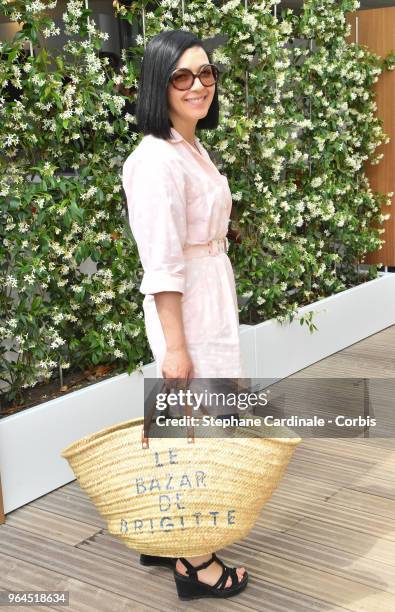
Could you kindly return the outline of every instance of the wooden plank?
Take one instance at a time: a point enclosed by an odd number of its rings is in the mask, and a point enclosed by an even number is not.
[[[175,586],[170,572],[156,568],[142,568],[137,563],[137,553],[128,549],[118,540],[108,536],[105,543],[103,535],[99,534],[94,538],[81,544],[78,549],[38,537],[34,535],[27,541],[24,533],[9,527],[7,534],[0,533],[1,550],[34,564],[38,568],[47,568],[63,575],[72,576],[81,584],[74,595],[79,599],[80,592],[86,590],[86,584],[96,584],[106,591],[119,592],[119,585],[138,585],[138,591],[144,595],[143,604],[149,602],[151,608],[156,609],[162,601],[167,601],[167,610],[172,609],[178,601],[175,591]],[[241,594],[232,605],[222,609],[238,610],[247,609],[261,610],[260,580],[254,580],[254,584],[251,583],[245,593]],[[302,609],[320,610],[319,600],[300,593],[296,599],[300,602],[293,610]],[[294,597],[292,590],[285,594],[288,600]],[[131,591],[126,587],[128,597],[132,598]],[[136,582],[129,579],[132,574],[136,576]],[[275,598],[273,594],[273,605],[271,609],[275,610]],[[200,604],[191,609],[201,610]],[[168,589],[160,580],[167,581]],[[103,558],[108,557],[103,566]],[[133,598],[138,597],[133,590]],[[21,573],[17,572],[18,580]],[[262,586],[267,590],[267,584]],[[111,541],[111,548],[107,543]],[[240,565],[239,560],[234,563]],[[79,551],[81,558],[77,557]]]
[[[27,540],[25,532],[6,526],[0,530],[0,566],[5,565],[10,561],[14,571],[7,572],[6,577],[19,585],[26,584],[28,588],[33,588],[33,580],[40,584],[42,589],[50,589],[55,580],[57,590],[68,590],[80,607],[74,608],[79,611],[118,610],[116,603],[119,597],[121,604],[124,598],[127,603],[119,610],[162,610],[166,612],[175,609],[179,602],[172,572],[163,568],[146,568],[138,563],[139,554],[129,549],[119,540],[111,536],[107,536],[105,562],[103,564],[103,549],[97,548],[100,554],[92,553],[91,544],[97,539],[101,541],[101,534],[85,542],[84,548],[71,546],[31,534]],[[242,593],[238,598],[238,602],[232,602],[227,609],[239,612],[249,607],[240,599],[246,594]],[[106,594],[114,595],[114,606],[102,603]],[[190,607],[188,601],[188,608],[201,611],[200,602]]]
[[[340,463],[336,467],[334,466],[330,469],[326,466],[316,462],[306,461],[299,459],[288,466],[287,471],[289,473],[298,476],[304,476],[309,475],[309,478],[338,485],[340,487],[345,487],[350,486],[361,477],[362,473],[357,471],[345,468],[344,471]]]
[[[338,485],[333,483],[323,482],[315,479],[311,479],[307,476],[300,476],[286,472],[277,488],[274,492],[272,498],[279,494],[279,492],[288,492],[289,494],[298,495],[304,498],[312,498],[316,500],[326,500],[331,495],[338,491],[341,487]]]
[[[349,508],[353,508],[383,517],[395,517],[395,501],[378,496],[354,490],[350,490],[345,488],[331,496],[327,503],[330,505],[334,504]]]
[[[394,486],[391,481],[387,480],[381,480],[372,474],[370,472],[369,474],[359,477],[352,485],[348,485],[348,489],[364,492],[394,500],[395,500],[395,491]]]
[[[371,361],[367,358],[368,348],[362,352],[355,353],[354,355],[346,353],[347,349],[326,358],[297,373],[298,377],[318,377],[361,378],[390,378],[394,373],[394,368],[390,360],[390,356],[385,355]],[[296,376],[294,373],[291,378]]]
[[[91,525],[48,512],[43,511],[30,505],[26,505],[10,513],[7,518],[7,525],[24,531],[26,538],[26,533],[39,535],[45,534],[46,538],[62,543],[68,544],[72,546],[87,538],[94,536],[99,530],[95,525]]]
[[[394,377],[395,371],[395,326],[391,326],[386,329],[356,343],[292,375],[290,378],[317,377],[338,377],[343,378],[347,377],[386,378],[390,379]]]
[[[218,555],[222,555],[225,562],[249,567],[253,579],[280,584],[285,587],[322,600],[330,604],[334,604],[356,612],[392,612],[395,608],[395,595],[379,589],[312,567],[308,567],[298,562],[271,555],[261,551],[249,549],[238,544],[235,544],[223,551],[218,551]]]
[[[129,612],[137,609],[141,612],[150,612],[150,610],[166,610],[163,604],[156,608],[142,601],[138,601],[138,608],[135,600],[107,590],[102,588],[100,584],[91,584],[40,566],[33,562],[29,562],[0,553],[0,564],[2,568],[0,580],[0,588],[10,590],[40,591],[44,590],[53,591],[69,591],[69,606],[46,607],[36,606],[37,610],[49,609],[58,610],[66,609],[71,612],[109,612]],[[28,608],[20,606],[21,611]]]
[[[289,529],[286,533],[307,540],[335,548],[394,566],[395,562],[394,546],[394,542],[383,538],[379,538],[369,533],[365,533],[362,538],[360,533],[349,529],[341,524],[331,524],[330,526],[320,520],[309,518],[304,518]]]
[[[303,446],[318,452],[337,456],[339,459],[343,457],[351,457],[355,459],[368,460],[379,464],[384,460],[390,462],[395,468],[395,453],[391,453],[388,449],[379,448],[371,444],[368,438],[365,442],[358,438],[355,438],[351,440],[338,438],[328,438],[322,439],[314,438],[304,439]]]
[[[45,543],[44,556],[44,560],[51,568],[60,561],[61,563],[61,570],[63,574],[66,568],[70,568],[74,573],[74,569],[79,570],[78,564],[76,564],[74,559],[66,559],[66,565],[64,562],[63,553],[59,548],[70,548],[50,541]],[[41,566],[43,561],[43,557],[40,558],[41,551],[37,545],[38,538],[33,536],[34,542],[30,542],[31,550],[31,558],[39,562],[37,564]],[[20,544],[23,548],[23,554],[26,554],[26,538],[24,533],[21,534]],[[96,564],[103,565],[103,560],[102,551],[99,551],[99,553],[96,557]],[[143,587],[148,589],[152,588],[152,584],[148,583],[148,585],[141,584],[141,579],[139,575],[139,584]],[[87,543],[83,543],[82,546],[92,546],[96,539],[95,538]],[[129,551],[121,543],[115,542],[124,549],[125,556]],[[7,543],[5,541],[3,536],[1,542],[2,549],[3,551]],[[234,557],[237,561],[238,564],[245,561],[240,560],[240,556],[235,554]],[[17,552],[14,545],[12,551],[14,556]],[[52,547],[52,554],[49,554],[48,547]],[[12,529],[11,532],[19,532],[15,529]],[[263,576],[256,576],[257,579],[261,579]],[[93,558],[89,557],[89,564]],[[254,566],[253,559],[250,564]],[[101,538],[100,533],[96,538]],[[257,607],[256,609],[261,609]]]
[[[278,490],[287,491],[304,496],[313,497],[316,499],[326,499],[335,492],[341,490],[342,485],[324,482],[307,478],[290,473],[286,473],[281,482],[278,489],[272,494],[275,496]],[[394,478],[382,480],[370,469],[368,473],[358,477],[350,483],[347,484],[347,488],[351,490],[355,490],[373,494],[390,499],[395,499],[395,493]],[[377,472],[380,473],[379,469],[380,465],[377,465]],[[311,483],[314,483],[313,487]]]
[[[296,450],[293,457],[293,463],[297,463],[299,461],[309,461],[323,466],[328,469],[339,468],[339,458],[328,453],[320,452],[315,449],[301,445]],[[363,459],[350,456],[342,456],[341,469],[345,469],[350,473],[358,474],[363,473],[375,467],[376,462],[367,456]]]
[[[302,612],[306,610],[340,612],[346,610],[384,612],[395,609],[394,596],[395,565],[394,548],[395,535],[394,498],[395,465],[394,440],[390,438],[305,438],[297,450],[283,478],[248,536],[236,544],[217,553],[225,562],[235,566],[245,565],[250,574],[250,583],[242,595],[221,602],[204,600],[204,609],[234,612],[245,610]],[[0,566],[7,566],[6,580],[0,574],[0,589],[28,590],[29,585],[49,585],[70,584],[76,600],[70,610],[138,610],[185,610],[186,605],[178,600],[172,572],[163,568],[145,568],[139,564],[139,553],[126,547],[121,540],[109,534],[105,522],[76,480],[8,515],[6,524],[0,527]],[[382,356],[395,355],[395,325],[305,370],[305,375],[346,377],[356,362],[371,371],[395,374],[395,359],[389,358],[385,367]],[[202,612],[202,600],[187,603],[189,609]]]
[[[392,453],[390,457],[382,460],[379,464],[375,464],[375,466],[369,470],[369,474],[376,477],[383,479],[390,479],[395,487],[395,464],[393,460],[394,453]]]
[[[375,438],[371,438],[369,441],[372,446],[375,446],[379,448],[386,449],[391,450],[389,451],[394,451],[394,438],[390,438],[379,437]]]
[[[369,438],[365,438],[361,437],[353,439],[356,445],[360,445],[360,446],[365,448],[367,454],[371,449],[374,453],[374,449],[378,449],[378,452],[382,451],[388,454],[393,454],[395,451],[395,443],[394,438],[390,437],[376,437],[372,436]]]
[[[326,502],[328,496],[317,498],[305,495],[299,490],[295,491],[289,488],[283,488],[280,490],[276,490],[270,499],[263,508],[260,517],[265,522],[268,513],[272,512],[274,515],[281,510],[284,515],[288,517],[288,521],[290,524],[292,518],[294,520],[295,515],[300,516],[304,516],[304,511],[315,510],[318,512],[328,512]]]
[[[389,438],[373,438],[369,439],[356,439],[356,443],[362,446],[366,446],[370,450],[373,446],[373,449],[378,449],[378,452],[382,452],[388,455],[392,454],[394,457],[395,449],[395,444],[393,439]],[[392,442],[392,447],[390,448],[383,447],[379,447],[374,443],[379,441],[388,442]]]
[[[395,179],[393,170],[395,165],[395,129],[393,117],[393,111],[395,104],[395,73],[385,70],[380,76],[377,82],[371,86],[375,99],[376,108],[374,115],[379,118],[384,132],[389,138],[389,142],[379,146],[375,152],[382,153],[384,157],[379,164],[372,164],[366,161],[362,168],[373,191],[382,193],[395,192]],[[394,47],[395,13],[395,7],[383,7],[378,3],[371,3],[369,9],[350,12],[345,14],[347,22],[354,25],[354,32],[356,32],[356,17],[358,17],[358,39],[353,38],[359,45],[364,46],[381,59],[385,57]],[[361,263],[378,263],[389,266],[395,266],[395,222],[392,215],[390,219],[383,222],[384,232],[382,236],[384,243],[373,252],[369,252],[361,259]],[[382,205],[382,214],[388,211],[387,205]],[[394,196],[391,201],[393,209],[395,203]],[[351,31],[350,33],[349,42],[353,40]]]
[[[272,529],[270,520],[270,516],[277,512],[285,514],[287,520],[283,522],[290,524],[293,520],[294,525],[304,518],[310,518],[322,521],[328,526],[337,525],[341,525],[355,532],[362,534],[367,534],[392,541],[395,541],[395,519],[391,518],[374,515],[356,509],[333,505],[329,506],[324,502],[317,502],[313,500],[301,500],[293,499],[291,502],[287,496],[283,496],[281,500],[278,496],[274,501],[273,499],[264,507],[257,524],[268,529]]]
[[[99,530],[103,528],[107,525],[106,521],[98,512],[94,504],[87,495],[82,496],[70,494],[66,487],[65,490],[61,489],[56,490],[47,495],[39,498],[29,504],[29,508],[36,508],[57,515],[66,517],[94,526]]]
[[[292,609],[292,612],[303,612],[307,610],[322,610],[325,602],[285,588],[278,585],[254,578],[250,580],[247,589],[236,598],[222,602],[216,602],[204,601],[204,608],[211,603],[214,606],[207,609],[228,610],[230,602],[242,605],[242,610],[249,609],[262,611],[262,604],[266,612]],[[95,539],[83,543],[78,547],[84,549],[88,547],[91,552],[95,552],[101,559],[108,557],[113,558],[114,553],[121,558],[130,559],[130,552],[136,557],[138,553],[127,549],[117,541],[104,534],[100,534]],[[146,568],[154,577],[159,571],[172,582],[171,573],[159,568]],[[202,611],[202,604],[199,600],[194,609]],[[227,547],[220,556],[226,562]],[[254,563],[251,567],[246,567],[249,574],[253,567]],[[237,558],[232,565],[240,565]],[[336,606],[330,610],[344,610]],[[193,602],[188,602],[188,610]],[[292,601],[292,607],[287,604]],[[186,608],[180,606],[181,610]]]
[[[348,458],[344,455],[338,457],[333,453],[319,452],[317,448],[308,448],[302,445],[296,449],[293,459],[287,468],[286,473],[297,474],[303,475],[303,469],[307,469],[305,473],[311,477],[316,472],[322,481],[333,482],[350,483],[362,476],[368,474],[390,482],[395,482],[395,472],[393,463],[394,453],[389,453],[388,457],[378,461],[374,460],[368,461],[370,449],[378,448],[374,445],[374,440],[371,438],[369,446],[360,445],[361,449],[356,455],[355,460],[350,457]],[[365,454],[365,459],[359,459],[361,452]],[[308,463],[311,467],[311,469],[306,468]],[[384,448],[379,449],[387,452]],[[317,439],[317,443],[322,442]]]
[[[75,480],[65,485],[61,488],[61,491],[71,495],[73,495],[87,499],[89,499],[89,497],[85,492],[80,486],[78,481],[76,478]]]
[[[300,521],[303,514],[302,512],[290,512],[287,506],[276,505],[267,503],[265,506],[257,523],[263,524],[268,529],[276,531],[284,531],[292,527]]]
[[[328,470],[335,473],[345,471],[353,479],[357,480],[362,476],[367,474],[375,476],[386,482],[395,486],[395,466],[392,466],[392,461],[370,462],[359,459],[354,460],[343,456],[340,461],[334,454],[320,453],[314,449],[301,449],[301,452],[296,451],[293,462],[288,466],[287,471],[291,469],[301,461],[308,462]]]
[[[253,550],[260,551],[293,561],[306,566],[324,570],[335,575],[354,580],[363,584],[395,594],[395,577],[394,566],[383,562],[352,553],[339,548],[332,547],[319,543],[311,541],[307,538],[291,535],[290,530],[285,533],[273,532],[263,529],[254,528],[247,537],[236,543],[240,546],[244,546]]]

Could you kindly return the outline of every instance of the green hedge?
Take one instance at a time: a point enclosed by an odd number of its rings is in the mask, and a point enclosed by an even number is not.
[[[97,54],[107,36],[98,30],[82,0],[68,1],[63,26],[72,39],[53,56],[39,41],[58,34],[50,12],[57,3],[0,0],[0,13],[24,26],[11,43],[0,43],[0,135],[1,151],[0,196],[0,309],[0,379],[5,386],[1,402],[21,402],[24,389],[58,376],[60,370],[88,368],[98,364],[114,364],[115,372],[132,371],[153,359],[144,332],[139,286],[142,275],[137,250],[127,224],[125,198],[121,184],[121,165],[141,138],[125,105],[132,103],[137,91],[139,65],[147,39],[164,28],[193,30],[203,39],[226,34],[226,42],[213,53],[222,71],[220,86],[221,120],[217,130],[198,135],[228,177],[234,201],[231,230],[241,235],[241,243],[232,242],[229,254],[234,266],[241,303],[240,322],[257,322],[270,318],[293,319],[299,306],[340,291],[377,274],[377,266],[369,266],[367,277],[360,274],[358,263],[381,244],[382,205],[390,203],[390,194],[373,193],[364,173],[364,162],[377,163],[382,156],[374,154],[378,145],[389,141],[377,116],[372,87],[382,70],[394,68],[394,54],[383,60],[364,47],[346,43],[345,12],[359,7],[356,1],[307,0],[299,17],[289,10],[273,13],[274,2],[239,2],[185,1],[184,15],[179,0],[165,0],[145,7],[145,39],[139,35],[134,46],[122,52],[122,65],[118,72]],[[130,22],[141,18],[143,2],[127,8],[115,0],[115,15]],[[35,48],[36,56],[22,52],[26,39]]]

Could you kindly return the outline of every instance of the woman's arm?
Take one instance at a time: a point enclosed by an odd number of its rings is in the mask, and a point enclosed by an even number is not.
[[[128,158],[123,167],[122,180],[128,203],[128,212],[131,229],[137,244],[144,274],[140,289],[141,293],[154,295],[156,306],[166,343],[167,350],[162,366],[163,378],[178,378],[186,380],[191,372],[192,364],[187,350],[182,317],[181,297],[185,290],[185,265],[183,247],[187,238],[187,222],[183,170],[177,159],[165,160],[155,151],[148,157],[151,150],[147,148],[140,159]]]
[[[193,365],[187,349],[182,316],[181,298],[183,294],[173,291],[159,292],[154,294],[155,303],[165,338],[167,349],[165,357],[162,366],[162,373],[164,378],[179,378],[186,381],[193,377]]]
[[[178,350],[186,347],[186,343],[182,318],[181,300],[182,294],[178,292],[170,291],[154,293],[155,302],[165,338],[167,347],[167,349],[174,350],[174,349]]]

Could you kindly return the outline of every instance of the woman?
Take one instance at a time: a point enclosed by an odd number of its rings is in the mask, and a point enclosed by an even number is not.
[[[196,129],[215,129],[218,125],[219,112],[217,87],[218,69],[212,64],[201,40],[191,33],[182,31],[164,31],[152,38],[146,48],[143,60],[136,111],[138,127],[145,135],[123,165],[123,186],[127,197],[130,225],[137,244],[144,274],[140,289],[145,296],[143,304],[147,337],[157,364],[157,376],[186,380],[193,378],[215,377],[222,378],[244,376],[240,353],[238,308],[233,270],[226,252],[228,226],[232,204],[231,194],[226,177],[221,175],[195,134]],[[186,599],[205,597],[229,597],[244,590],[249,577],[244,568],[228,568],[214,554],[184,559],[141,555],[141,563],[148,565],[167,565],[173,568],[179,598]]]

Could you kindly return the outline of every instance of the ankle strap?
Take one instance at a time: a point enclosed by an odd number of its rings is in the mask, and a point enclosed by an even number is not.
[[[193,566],[188,560],[184,558],[180,558],[181,562],[184,564],[187,569],[187,574],[192,576],[196,575],[197,571],[207,568],[214,561],[216,557],[215,553],[212,553],[212,555],[211,559],[205,562],[204,562],[198,566]]]

